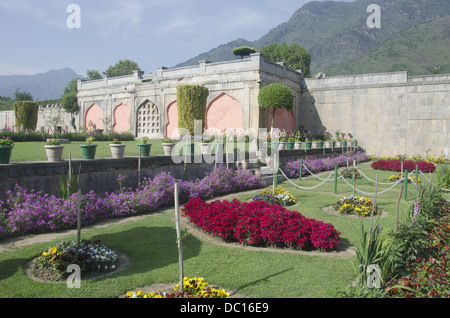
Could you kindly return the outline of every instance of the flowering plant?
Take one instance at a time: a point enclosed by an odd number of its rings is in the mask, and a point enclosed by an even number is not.
[[[183,214],[191,222],[203,230],[226,241],[233,242],[237,241],[245,245],[265,247],[269,246],[309,250],[319,249],[324,250],[330,250],[338,245],[340,232],[334,229],[333,225],[307,218],[295,211],[290,211],[277,204],[272,205],[263,201],[241,202],[236,199],[229,201],[222,201],[218,200],[208,203],[198,198],[191,198],[184,206],[182,210]]]
[[[416,165],[418,165],[419,170],[423,172],[434,172],[436,165],[433,163],[422,161],[415,162],[408,160],[402,161],[395,159],[390,159],[388,160],[379,160],[372,163],[371,167],[377,170],[401,171],[402,163],[403,161],[403,170],[413,171],[416,169]]]
[[[346,197],[340,200],[334,204],[334,209],[340,214],[348,215],[351,214],[361,216],[369,216],[378,214],[378,208],[375,204],[375,210],[373,210],[373,203],[368,199],[364,197],[356,197],[350,196],[352,197]]]
[[[1,140],[0,138],[0,146],[4,147],[7,146],[13,146],[14,144],[13,140],[10,139],[10,137],[7,137],[3,136]]]
[[[403,177],[399,174],[395,174],[397,175],[391,175],[388,179],[389,182],[395,182],[401,179]],[[416,183],[416,177],[414,176],[408,176],[408,183],[412,183],[410,182]],[[420,182],[420,178],[417,178],[417,182]]]
[[[298,203],[298,201],[290,194],[285,190],[279,187],[277,187],[274,192],[273,189],[267,189],[263,190],[260,194],[256,195],[253,199],[253,201],[263,201],[267,202],[271,204],[278,204],[282,206],[288,206],[293,205]]]
[[[59,139],[53,139],[49,140],[46,144],[49,145],[61,145],[61,143]]]
[[[114,140],[113,138],[112,144],[122,144],[121,140],[120,142],[116,137]]]
[[[230,298],[229,293],[222,289],[218,289],[212,288],[206,283],[202,277],[197,277],[191,278],[183,277],[183,291],[176,291],[180,288],[178,283],[174,288],[175,292],[168,292],[156,291],[145,294],[141,291],[137,292],[127,292],[126,298]]]
[[[48,271],[55,276],[56,281],[66,278],[69,274],[67,272],[67,266],[73,264],[80,266],[81,272],[87,274],[91,273],[106,272],[116,269],[117,263],[118,255],[114,252],[98,241],[93,242],[86,240],[81,240],[79,249],[73,240],[68,240],[66,241],[61,241],[54,246],[49,248],[38,257],[35,268],[35,272],[41,271],[43,269]]]

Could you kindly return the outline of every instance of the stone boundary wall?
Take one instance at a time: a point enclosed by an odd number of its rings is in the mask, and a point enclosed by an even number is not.
[[[400,154],[413,155],[417,154],[450,157],[450,74],[411,77],[405,72],[397,72],[311,79],[306,79],[301,101],[302,125],[314,132],[326,129],[333,133],[338,130],[352,134],[365,149],[369,155],[396,155]]]
[[[93,190],[97,194],[119,190],[117,179],[119,174],[126,176],[124,187],[137,187],[139,157],[126,157],[122,159],[105,158],[89,160],[71,160],[72,170],[76,173],[80,172],[80,181],[83,193]],[[6,200],[5,193],[9,190],[13,190],[16,184],[29,190],[41,191],[45,193],[57,195],[58,187],[58,179],[69,172],[69,160],[57,162],[23,162],[0,165],[0,200]],[[215,164],[204,163],[175,164],[170,156],[151,156],[141,158],[141,167],[140,176],[152,178],[161,172],[166,171],[176,178],[186,180],[194,180],[202,177],[214,168]],[[310,156],[321,157],[342,154],[343,148],[330,149],[320,149],[280,150],[280,161],[284,162]],[[236,169],[236,159],[228,167]],[[225,155],[222,161],[226,165]],[[190,161],[195,163],[195,157]]]
[[[60,117],[60,122],[55,126],[60,126],[62,130],[73,131],[71,124],[71,115],[63,110],[60,105],[56,104],[50,105],[40,105],[38,112],[38,119],[36,129],[39,132],[43,131],[45,132],[49,131],[50,127],[50,120],[56,117]],[[11,129],[15,126],[15,114],[13,110],[9,111],[0,111],[0,129],[6,128]]]

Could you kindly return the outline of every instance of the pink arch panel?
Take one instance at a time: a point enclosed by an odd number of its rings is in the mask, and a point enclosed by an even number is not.
[[[180,136],[177,132],[178,126],[178,113],[177,102],[175,101],[168,106],[167,111],[167,115],[166,134],[166,138],[172,138]]]
[[[205,122],[205,129],[211,129],[215,128],[221,131],[228,129],[242,129],[242,111],[241,106],[237,100],[225,93],[222,93],[210,103],[206,111]]]
[[[130,112],[129,108],[126,104],[120,103],[114,110],[113,114],[114,120],[113,131],[118,133],[129,132],[130,132]]]
[[[282,130],[295,130],[295,120],[293,111],[289,111],[284,109],[277,109],[275,114],[274,127],[274,128],[278,128]],[[272,123],[272,116],[273,112],[272,108],[269,112],[268,119],[268,127],[271,127]]]
[[[85,128],[89,128],[89,122],[92,122],[95,126],[96,129],[103,129],[103,112],[101,108],[96,104],[94,102],[87,110],[85,114]]]

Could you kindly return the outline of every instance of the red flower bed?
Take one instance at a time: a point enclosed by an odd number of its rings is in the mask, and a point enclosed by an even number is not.
[[[232,202],[216,200],[208,204],[198,198],[191,198],[182,209],[183,214],[191,222],[205,231],[226,241],[235,242],[252,246],[274,246],[284,248],[288,247],[298,249],[311,250],[315,249],[326,250],[334,249],[339,243],[339,232],[330,224],[315,220],[306,218],[298,212],[290,211],[277,204],[272,205],[263,201],[241,202],[235,198]]]
[[[398,160],[392,159],[394,160],[381,160],[373,162],[371,165],[372,168],[379,170],[401,171],[401,162]],[[433,172],[435,169],[435,164],[424,161],[417,162],[407,161],[403,161],[403,171],[407,170],[410,172],[415,171],[417,163],[419,166],[419,170],[423,172]]]

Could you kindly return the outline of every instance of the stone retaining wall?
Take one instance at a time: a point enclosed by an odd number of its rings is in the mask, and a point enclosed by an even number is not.
[[[73,171],[80,174],[80,182],[84,194],[91,189],[98,194],[119,190],[117,178],[119,174],[127,176],[123,186],[136,188],[139,174],[138,169],[139,157],[126,157],[122,159],[105,158],[90,160],[71,160],[70,163]],[[58,162],[25,162],[0,165],[0,200],[5,200],[7,190],[13,190],[16,184],[29,190],[33,189],[56,195],[58,190],[58,179],[69,172],[69,160]],[[152,178],[161,172],[166,171],[176,178],[187,180],[193,180],[202,177],[214,168],[215,164],[204,163],[175,164],[170,156],[152,156],[141,158],[140,176]],[[335,154],[341,154],[343,150],[339,148],[332,149],[283,150],[279,152],[281,162],[312,156],[320,157]],[[236,163],[230,163],[229,168],[237,168]],[[225,156],[222,161],[226,165]],[[191,162],[199,161],[192,158]],[[252,163],[248,168],[252,169]],[[235,158],[232,162],[236,162]]]

